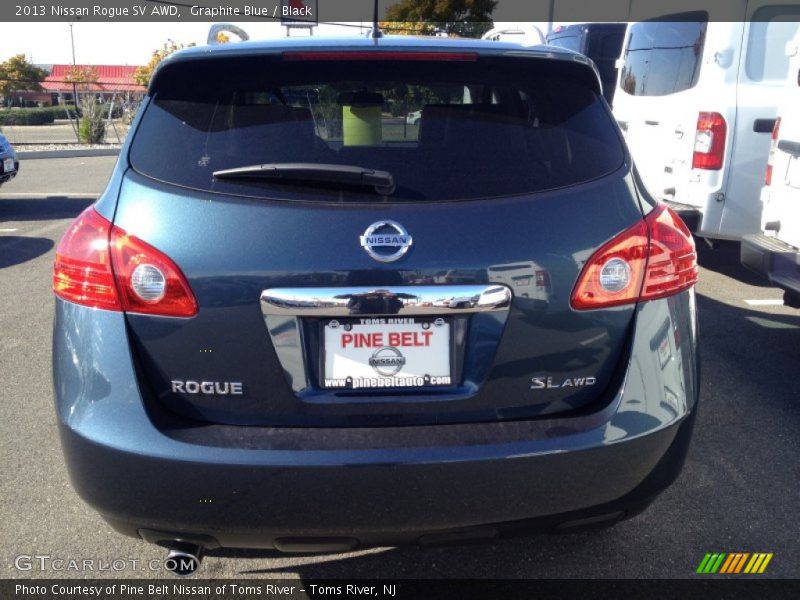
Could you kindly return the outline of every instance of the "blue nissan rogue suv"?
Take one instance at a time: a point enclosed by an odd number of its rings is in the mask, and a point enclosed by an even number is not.
[[[56,298],[53,363],[56,403],[64,454],[76,491],[118,531],[170,548],[195,569],[204,548],[257,547],[288,551],[342,551],[365,545],[402,543],[439,544],[525,531],[561,531],[610,524],[641,512],[679,473],[686,453],[698,400],[695,247],[681,219],[649,197],[638,179],[591,62],[572,51],[492,42],[384,37],[352,40],[292,39],[187,49],[168,58],[156,72],[105,193],[71,224],[57,248],[53,281]],[[404,116],[418,110],[421,117],[411,125]]]

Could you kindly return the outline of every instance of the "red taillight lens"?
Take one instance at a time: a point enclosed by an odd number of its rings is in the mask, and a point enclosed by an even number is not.
[[[57,248],[53,280],[54,292],[61,298],[82,305],[112,310],[167,316],[191,317],[197,313],[197,304],[186,279],[172,260],[156,249],[112,224],[90,206],[72,223]]]
[[[550,277],[548,271],[544,270],[535,270],[535,285],[538,287],[550,287]]]
[[[727,129],[725,119],[721,114],[714,112],[701,112],[698,117],[695,138],[692,167],[696,169],[715,170],[721,169],[723,165]]]
[[[696,252],[692,236],[685,224],[673,211],[664,205],[659,205],[646,217],[602,246],[586,263],[572,293],[571,304],[575,310],[586,310],[650,300],[675,294],[690,288],[697,280]]]
[[[90,207],[80,214],[67,230],[57,248],[54,266],[53,285],[54,291],[59,297],[78,304],[110,310],[121,310],[111,266],[108,243],[112,224]]]
[[[605,244],[586,263],[574,289],[571,300],[572,307],[579,310],[613,306],[637,301],[639,297],[648,253],[648,235],[646,222],[642,220]],[[618,289],[609,289],[600,282],[603,269],[613,260],[623,260],[628,266],[628,284]]]
[[[675,294],[687,290],[695,284],[698,278],[697,257],[694,241],[690,231],[680,217],[667,207],[663,205],[651,211],[646,220],[650,234],[649,255],[646,274],[640,300],[650,300]]]
[[[771,142],[765,174],[765,186],[771,186],[774,160],[779,136],[779,130],[781,122],[781,118],[777,116],[773,129],[771,137]]]
[[[379,61],[383,60],[392,61],[467,61],[472,62],[477,61],[477,54],[466,52],[447,52],[383,51],[378,50],[374,51],[287,51],[282,54],[283,60],[292,61],[337,61],[341,60],[358,61]]]
[[[188,283],[178,267],[169,257],[137,238],[129,235],[122,229],[115,226],[112,230],[110,243],[113,266],[122,304],[126,312],[132,312],[166,316],[191,317],[197,313],[197,304]],[[141,284],[143,270],[157,275],[155,285]],[[155,289],[159,293],[147,293]]]

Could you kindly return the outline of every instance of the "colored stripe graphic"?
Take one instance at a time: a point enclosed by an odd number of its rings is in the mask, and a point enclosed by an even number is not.
[[[729,573],[732,568],[738,560],[739,554],[729,554],[727,559],[723,564],[720,570],[720,573]]]
[[[768,553],[765,558],[761,565],[761,566],[758,572],[760,574],[764,572],[767,566],[771,560],[773,556],[773,553]]]
[[[728,560],[720,571],[720,573],[727,574],[737,573],[742,567],[744,563],[749,556],[749,553],[734,553],[729,555],[729,559]]]
[[[698,573],[709,574],[716,574],[726,556],[726,553],[714,553],[712,554],[707,554],[697,571]]]
[[[698,567],[696,572],[699,573],[705,573],[705,569],[712,555],[710,553],[706,553],[706,554]]]
[[[706,553],[696,571],[699,574],[739,574],[743,572],[745,574],[761,574],[765,572],[767,566],[773,557],[774,553]]]
[[[736,566],[735,571],[732,571],[738,574],[742,569],[747,559],[750,555],[749,553],[744,553],[741,559]]]

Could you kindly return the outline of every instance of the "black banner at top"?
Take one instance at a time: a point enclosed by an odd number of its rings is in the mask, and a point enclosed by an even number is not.
[[[0,4],[0,22],[84,21],[103,22],[127,21],[132,22],[223,22],[230,21],[249,22],[267,21],[309,26],[319,23],[354,22],[369,22],[373,19],[374,0],[3,0]],[[664,17],[679,21],[683,13],[707,12],[709,21],[740,21],[765,20],[775,17],[771,11],[759,11],[759,6],[783,3],[779,0],[757,2],[742,0],[602,0],[594,2],[583,0],[497,0],[490,16],[494,22],[592,22],[636,21]],[[412,4],[416,0],[378,0],[379,19],[392,20],[386,13],[393,5]],[[796,10],[796,20],[800,21],[800,10]]]

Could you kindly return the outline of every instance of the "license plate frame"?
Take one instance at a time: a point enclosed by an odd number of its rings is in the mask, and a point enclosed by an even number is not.
[[[456,386],[456,346],[457,328],[454,318],[436,317],[386,317],[338,318],[321,319],[319,323],[319,338],[318,387],[325,391],[359,391],[363,392],[438,389]],[[423,331],[433,332],[430,338],[439,350],[446,350],[446,369],[440,365],[429,373],[402,372],[406,364],[394,375],[381,374],[376,367],[359,362],[358,368],[361,373],[353,373],[349,376],[340,377],[341,373],[328,368],[328,358],[340,353],[332,353],[328,345],[334,336],[326,336],[326,332],[334,322],[339,333],[348,332],[367,334],[382,332],[385,339],[389,333],[417,333],[416,341],[420,341]],[[407,362],[409,348],[400,349],[388,344],[388,340],[384,339],[382,343],[360,349],[359,354],[374,353],[384,348],[394,348]],[[396,352],[385,351],[377,358],[398,356]],[[436,331],[442,331],[446,339],[436,341]],[[412,361],[418,365],[420,360],[418,356]],[[395,367],[388,365],[385,370],[391,371]],[[412,372],[414,367],[409,365]]]

